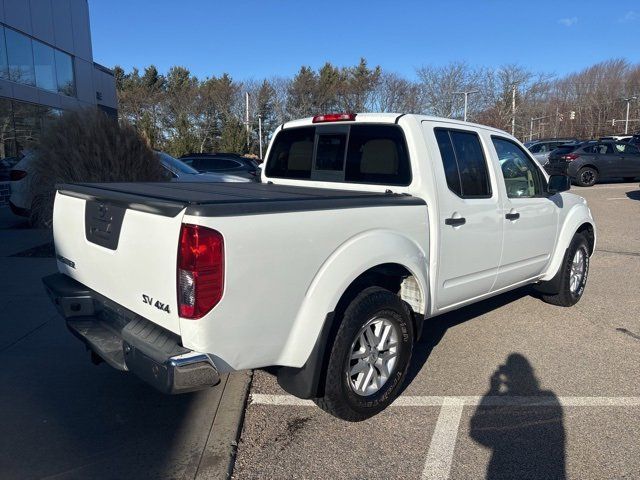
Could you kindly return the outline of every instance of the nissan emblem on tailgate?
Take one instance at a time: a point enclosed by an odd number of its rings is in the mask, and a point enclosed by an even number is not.
[[[93,200],[86,202],[85,211],[85,234],[88,241],[112,250],[117,250],[120,232],[126,208],[99,201]]]

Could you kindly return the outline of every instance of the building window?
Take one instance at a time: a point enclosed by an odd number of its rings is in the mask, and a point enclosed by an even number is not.
[[[0,26],[0,79],[9,79],[8,70],[7,53],[6,48],[4,27]]]
[[[0,159],[10,158],[15,156],[14,142],[15,138],[15,132],[13,122],[13,112],[11,100],[4,98],[0,98]]]
[[[36,85],[36,86],[43,89],[54,92],[57,91],[56,67],[55,65],[54,50],[53,48],[38,41],[33,40],[33,47]]]
[[[4,78],[18,83],[35,86],[42,89],[70,96],[76,96],[73,57],[66,53],[12,29],[0,26],[0,78]]]
[[[17,161],[24,153],[37,145],[45,128],[51,122],[62,114],[62,110],[35,104],[0,98],[0,159],[10,158]]]
[[[68,96],[75,96],[75,85],[74,78],[73,61],[71,56],[59,50],[55,50],[55,61],[57,76],[57,84],[58,92]]]
[[[32,43],[30,38],[20,33],[10,29],[5,29],[5,34],[8,60],[9,74],[9,79],[15,82],[30,85],[35,85],[35,77],[33,59]]]

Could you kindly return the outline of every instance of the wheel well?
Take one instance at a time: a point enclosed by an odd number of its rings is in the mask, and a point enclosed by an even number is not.
[[[386,289],[394,293],[399,293],[403,279],[412,275],[406,268],[398,264],[382,264],[365,271],[352,282],[342,295],[334,311],[337,316],[341,316],[347,307],[356,296],[364,289],[373,286],[378,286]]]
[[[589,254],[592,255],[594,250],[595,238],[595,234],[593,226],[589,223],[583,223],[578,229],[576,233],[582,234],[586,239],[588,244],[589,250]]]
[[[582,169],[587,167],[590,168],[594,169],[597,173],[599,173],[599,169],[594,165],[590,164],[585,164],[587,165],[582,165],[578,170],[578,172]]]
[[[415,339],[419,338],[424,318],[425,296],[415,283],[411,284],[408,293],[402,293],[404,279],[415,279],[410,271],[400,264],[387,263],[376,266],[364,272],[351,282],[340,298],[334,310],[327,315],[324,326],[311,354],[304,366],[300,368],[280,367],[277,372],[278,382],[285,391],[301,398],[310,398],[321,397],[324,392],[324,385],[329,356],[344,313],[348,306],[360,292],[369,287],[376,286],[383,288],[401,296],[409,306],[414,327]],[[410,303],[422,306],[422,312],[416,313]]]

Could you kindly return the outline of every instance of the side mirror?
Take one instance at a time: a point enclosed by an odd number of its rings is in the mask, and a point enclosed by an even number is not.
[[[552,195],[553,194],[569,190],[571,185],[570,177],[566,175],[550,175],[547,188],[547,193]]]

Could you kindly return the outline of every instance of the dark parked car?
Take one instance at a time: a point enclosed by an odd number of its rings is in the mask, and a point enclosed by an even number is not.
[[[540,165],[544,166],[548,161],[550,153],[558,147],[565,144],[578,142],[578,140],[574,138],[570,138],[562,139],[558,138],[556,139],[548,139],[529,142],[525,145],[532,154],[534,158]]]
[[[623,142],[601,141],[590,141],[579,144],[561,146],[551,153],[547,167],[548,173],[567,173],[579,186],[593,186],[600,178],[622,178],[626,181],[633,181],[635,177],[640,176],[640,150],[634,145]]]
[[[214,154],[200,153],[183,155],[180,160],[201,172],[210,172],[230,174],[241,176],[252,179],[257,179],[260,175],[260,169],[258,163],[253,159],[230,153],[218,153]]]

